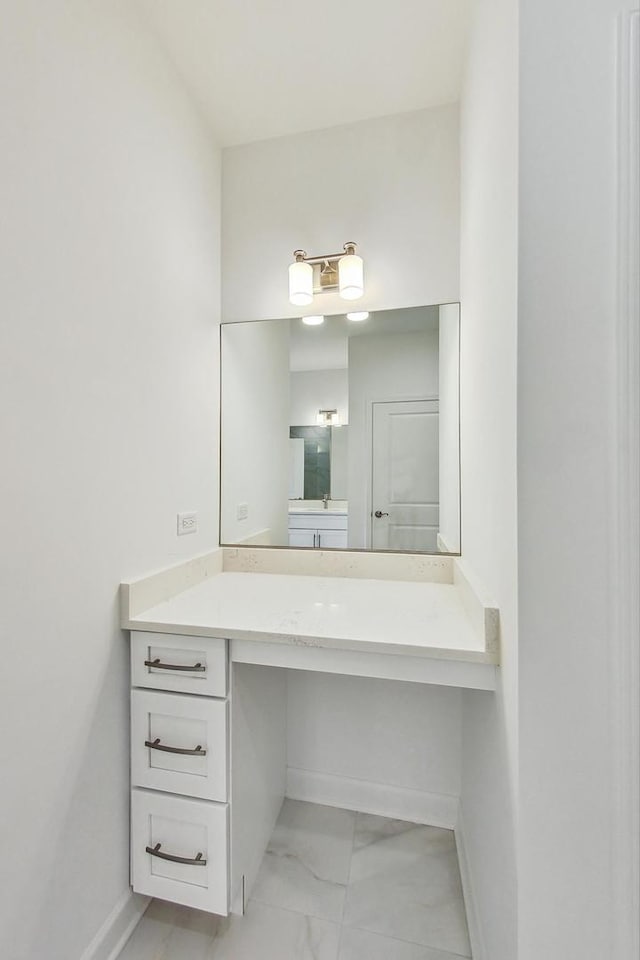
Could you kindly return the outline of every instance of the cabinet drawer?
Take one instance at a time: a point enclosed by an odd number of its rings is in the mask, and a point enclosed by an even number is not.
[[[208,696],[225,697],[227,692],[227,669],[226,640],[149,632],[133,631],[131,635],[131,667],[132,685]]]
[[[348,525],[348,518],[346,514],[336,515],[318,513],[302,515],[289,514],[288,521],[288,526],[290,530],[295,529],[300,529],[321,530],[325,529],[346,530]]]
[[[288,521],[288,527],[290,530],[295,529],[316,529],[315,522],[312,517],[293,515],[289,514]]]
[[[135,892],[221,915],[228,914],[228,805],[164,795],[134,788],[132,792],[132,864],[132,885]]]
[[[144,690],[133,690],[131,701],[131,767],[132,785],[225,802],[227,797],[227,701]]]

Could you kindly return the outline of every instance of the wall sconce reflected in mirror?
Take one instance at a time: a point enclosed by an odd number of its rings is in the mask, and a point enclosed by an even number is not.
[[[344,243],[344,253],[310,257],[301,249],[294,251],[294,261],[289,267],[289,299],[294,306],[306,306],[312,302],[314,293],[319,293],[337,290],[343,299],[352,300],[360,298],[364,292],[363,269],[363,260],[356,252],[357,245],[352,242]]]
[[[322,426],[340,426],[340,418],[337,409],[333,409],[320,409],[317,415],[317,425]]]
[[[318,326],[324,323],[324,319],[325,319],[323,315],[309,315],[311,316],[302,317],[301,319],[303,324],[310,326]]]

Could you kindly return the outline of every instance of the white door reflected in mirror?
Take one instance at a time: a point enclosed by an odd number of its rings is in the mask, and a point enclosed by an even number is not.
[[[439,433],[438,400],[426,400],[375,402],[373,406],[372,457],[372,490],[371,545],[374,550],[396,550],[435,553],[438,549],[437,537],[439,529]]]
[[[221,543],[233,545],[446,553],[460,553],[459,376],[459,304],[371,312],[366,320],[353,324],[344,314],[326,317],[322,326],[307,326],[298,318],[221,325],[222,377],[221,438]],[[318,426],[319,410],[334,410],[340,426]],[[249,506],[239,519],[238,503]]]

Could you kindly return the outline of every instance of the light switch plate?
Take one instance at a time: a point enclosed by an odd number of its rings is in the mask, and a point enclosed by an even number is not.
[[[249,507],[247,503],[241,503],[237,505],[237,520],[247,520],[249,512]]]

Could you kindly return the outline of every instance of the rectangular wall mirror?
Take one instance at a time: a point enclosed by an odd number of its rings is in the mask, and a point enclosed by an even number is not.
[[[460,548],[459,373],[459,303],[372,312],[363,320],[350,320],[344,315],[329,316],[313,327],[299,318],[221,324],[221,543],[225,545],[269,546],[459,554]]]

